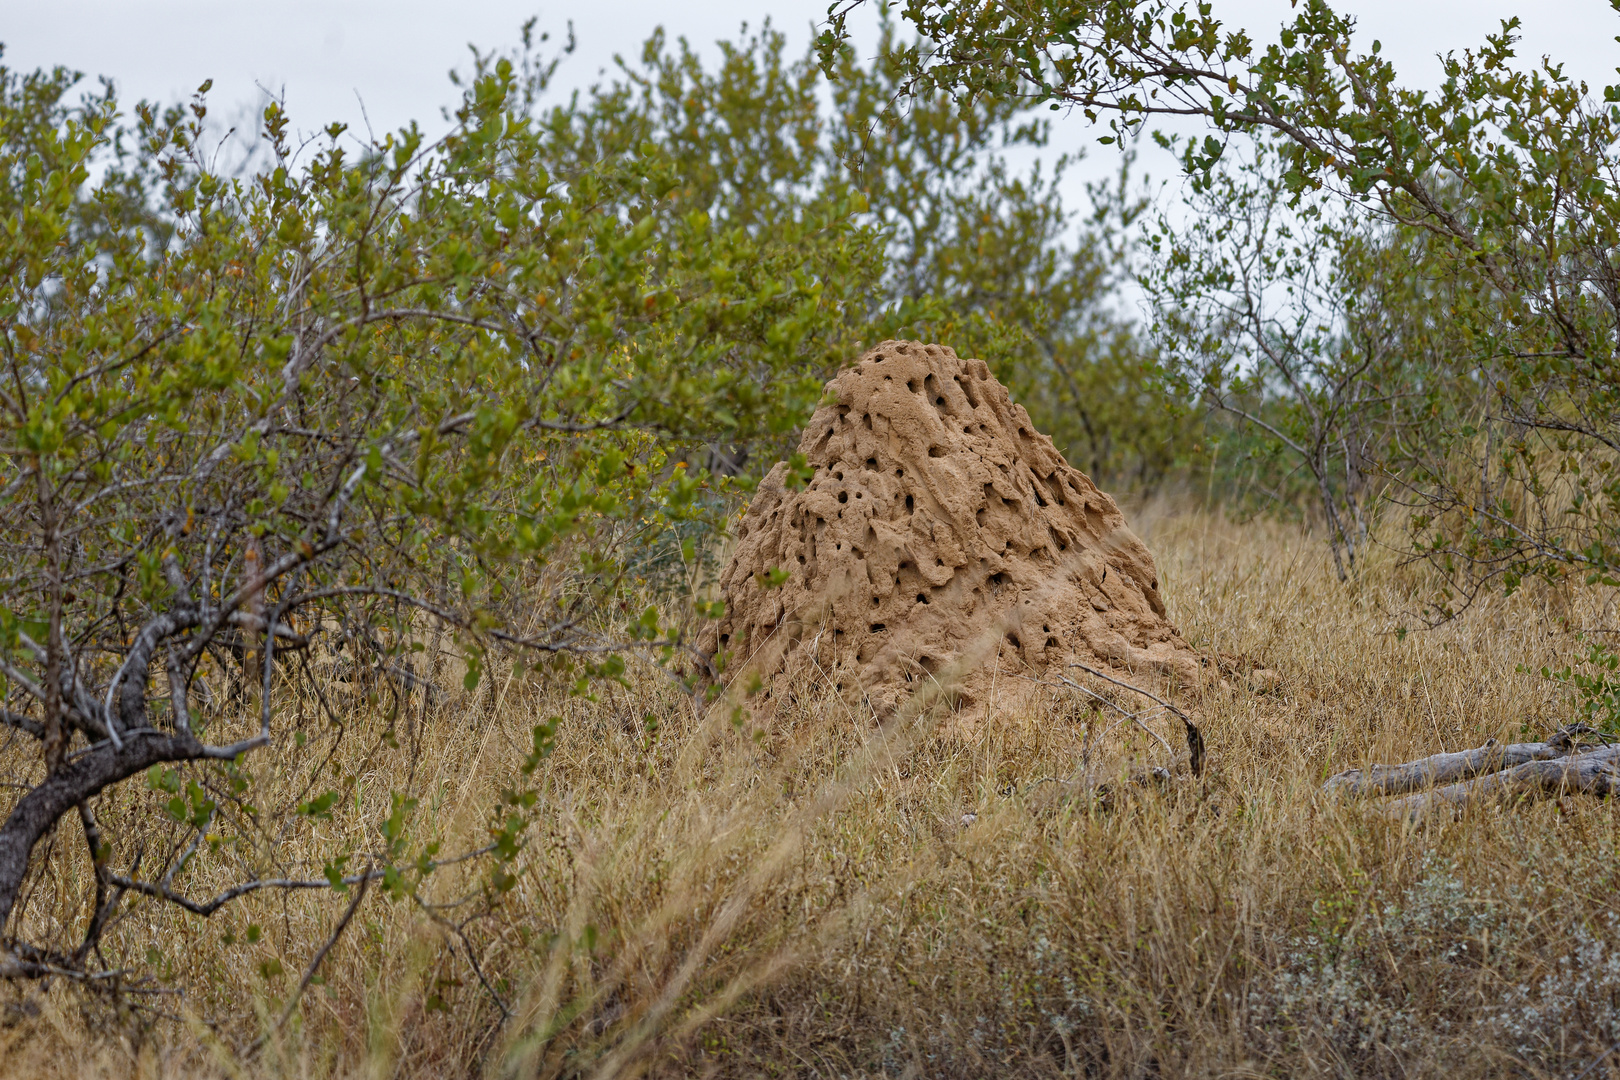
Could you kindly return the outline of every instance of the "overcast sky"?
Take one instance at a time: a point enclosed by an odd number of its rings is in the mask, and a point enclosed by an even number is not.
[[[745,22],[755,29],[766,18],[788,35],[794,52],[809,48],[814,24],[825,18],[827,0],[587,0],[580,4],[543,6],[528,0],[486,0],[457,4],[420,0],[282,0],[272,3],[231,0],[0,0],[0,34],[6,65],[18,70],[57,64],[116,79],[124,99],[182,100],[210,77],[212,119],[242,120],[262,99],[262,87],[284,95],[295,129],[309,134],[336,120],[350,124],[352,133],[384,132],[416,119],[431,136],[445,130],[440,110],[458,98],[446,75],[451,68],[468,69],[469,43],[486,50],[515,46],[522,23],[532,15],[558,42],[572,19],[579,47],[558,72],[559,90],[590,86],[611,70],[615,53],[635,58],[647,36],[661,24],[672,39],[683,35],[712,58],[716,39],[735,39]],[[1521,58],[1553,57],[1595,89],[1620,79],[1614,69],[1620,65],[1620,19],[1604,0],[1470,0],[1338,0],[1357,16],[1363,48],[1378,38],[1405,85],[1435,86],[1440,79],[1437,54],[1479,46],[1506,16],[1522,11]],[[1055,146],[1063,150],[1090,149],[1088,160],[1070,173],[1063,190],[1072,207],[1084,201],[1083,182],[1113,175],[1118,156],[1095,145],[1097,135],[1077,113],[1056,116]],[[1214,0],[1216,15],[1267,42],[1291,15],[1289,0]],[[1173,158],[1145,144],[1141,169],[1159,182],[1180,177]],[[857,29],[857,43],[873,40],[874,12]]]
[[[572,18],[580,47],[559,75],[564,85],[589,86],[617,52],[633,56],[656,25],[705,47],[769,16],[801,49],[809,44],[812,23],[825,17],[826,0],[707,0],[674,3],[651,0],[589,0],[582,4],[543,6],[527,0],[484,0],[454,4],[424,0],[283,0],[273,3],[226,0],[0,0],[0,34],[7,66],[20,69],[59,64],[117,79],[127,97],[181,99],[211,77],[216,116],[256,99],[256,85],[284,91],[295,125],[308,131],[338,119],[359,127],[362,99],[375,131],[418,119],[428,128],[454,95],[445,75],[451,67],[466,67],[468,42],[485,49],[513,45],[523,20],[537,14],[541,27],[560,35]],[[1433,85],[1438,73],[1437,53],[1477,46],[1502,18],[1518,10],[1525,23],[1521,56],[1550,54],[1596,87],[1617,80],[1619,19],[1604,0],[1542,0],[1535,4],[1497,0],[1340,0],[1357,15],[1365,38],[1378,37],[1405,82]],[[1267,40],[1290,14],[1287,0],[1214,0],[1217,14]]]

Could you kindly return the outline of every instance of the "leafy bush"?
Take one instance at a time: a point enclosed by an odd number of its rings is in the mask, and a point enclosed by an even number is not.
[[[711,603],[648,608],[642,579],[689,589],[749,474],[787,451],[833,369],[865,342],[898,333],[935,334],[992,353],[1062,439],[1078,402],[1094,468],[1151,481],[1165,472],[1168,442],[1116,440],[1154,365],[1102,304],[1120,256],[1105,232],[1076,232],[1049,179],[1014,175],[1001,152],[1045,137],[1002,104],[960,111],[942,98],[873,135],[905,51],[886,35],[870,69],[846,54],[829,113],[812,62],[785,63],[779,34],[727,49],[715,72],[655,39],[621,79],[559,106],[544,102],[555,63],[538,57],[530,25],[521,50],[479,58],[446,137],[430,143],[413,127],[358,145],[338,125],[300,149],[279,104],[265,110],[262,140],[235,176],[215,164],[203,87],[187,108],[121,110],[111,91],[71,102],[74,74],[0,72],[0,214],[9,234],[2,299],[8,381],[0,407],[4,603],[0,607],[3,757],[17,792],[0,836],[0,924],[10,936],[9,975],[90,974],[105,929],[133,902],[167,902],[204,917],[256,890],[382,888],[434,912],[422,889],[447,860],[483,859],[482,906],[499,903],[538,797],[520,774],[488,808],[490,843],[470,851],[441,852],[410,783],[379,804],[360,797],[365,773],[338,769],[352,710],[385,710],[362,760],[413,754],[412,701],[444,701],[454,679],[470,694],[493,668],[525,668],[578,694],[624,679],[626,650],[674,665]],[[93,867],[79,927],[29,916],[26,883],[51,871],[39,843],[74,812]],[[526,772],[549,752],[556,726],[536,724]],[[361,817],[366,843],[321,838]],[[224,870],[236,879],[221,891],[192,892]],[[300,795],[271,799],[291,775]]]
[[[1528,577],[1620,582],[1620,468],[1620,384],[1614,363],[1620,315],[1620,272],[1612,256],[1620,230],[1620,85],[1604,87],[1600,102],[1549,59],[1527,70],[1514,63],[1515,18],[1476,50],[1445,57],[1445,80],[1437,93],[1402,88],[1377,42],[1364,54],[1353,43],[1354,20],[1319,0],[1307,0],[1271,46],[1220,22],[1210,5],[1117,0],[1085,8],[1042,0],[1025,5],[916,3],[904,11],[927,45],[906,54],[902,85],[925,100],[943,94],[961,102],[990,97],[1077,111],[1091,121],[1107,118],[1112,144],[1162,115],[1202,116],[1212,131],[1181,146],[1185,170],[1207,183],[1235,135],[1260,135],[1275,141],[1282,183],[1296,205],[1322,191],[1349,208],[1369,207],[1398,237],[1422,236],[1426,253],[1416,311],[1446,338],[1444,386],[1457,394],[1444,404],[1457,420],[1416,443],[1388,440],[1376,461],[1412,505],[1413,550],[1440,570],[1447,583],[1433,610],[1446,618],[1490,586],[1514,590]],[[836,7],[819,43],[830,67],[857,0]],[[1430,391],[1420,372],[1401,371],[1392,390],[1421,397]],[[1375,288],[1377,261],[1345,270],[1351,285]],[[1316,391],[1293,395],[1304,405]]]
[[[1085,208],[1065,205],[1059,183],[1074,161],[1066,156],[1021,172],[1010,155],[1049,146],[1050,125],[1020,103],[989,97],[961,103],[945,95],[910,99],[902,110],[890,107],[901,93],[911,48],[885,18],[869,62],[851,46],[838,50],[824,81],[811,56],[787,58],[782,36],[768,29],[741,45],[725,45],[718,68],[708,72],[685,44],[666,52],[661,35],[650,40],[638,64],[624,66],[618,81],[593,91],[583,112],[552,110],[547,127],[569,135],[583,158],[628,152],[642,140],[654,140],[679,163],[682,180],[665,212],[707,214],[766,236],[798,220],[815,202],[857,197],[862,208],[853,219],[876,246],[838,282],[851,354],[888,336],[932,339],[985,358],[1044,432],[1101,482],[1148,490],[1163,483],[1182,457],[1192,424],[1181,399],[1165,394],[1157,354],[1118,307],[1117,290],[1132,272],[1133,230],[1147,202],[1133,192],[1128,161],[1115,184],[1093,186]],[[738,464],[788,447],[715,447]]]
[[[699,213],[664,212],[683,180],[680,162],[651,141],[615,155],[577,156],[524,110],[525,74],[503,59],[479,66],[446,137],[430,145],[411,127],[351,153],[336,125],[307,156],[295,152],[279,105],[264,112],[271,163],[245,179],[213,172],[205,146],[205,85],[188,111],[140,108],[127,124],[110,92],[69,105],[70,74],[0,75],[0,216],[9,235],[0,287],[7,385],[0,400],[4,604],[0,616],[7,772],[20,792],[0,833],[0,921],[16,939],[5,965],[12,975],[81,970],[126,894],[144,894],[206,915],[245,891],[380,881],[397,897],[412,896],[441,854],[412,841],[413,793],[397,791],[366,852],[333,852],[324,878],[283,864],[284,844],[348,803],[355,777],[327,791],[322,759],[345,734],[342,714],[288,715],[321,668],[336,665],[364,696],[431,692],[441,634],[452,640],[468,688],[498,648],[581,684],[621,674],[623,648],[673,652],[683,637],[651,612],[620,630],[600,617],[623,604],[626,565],[640,539],[684,520],[719,524],[689,452],[702,442],[776,437],[797,428],[840,344],[822,335],[837,285],[864,249],[847,200],[818,200],[769,236]],[[39,840],[76,809],[96,874],[83,940],[26,940],[27,912],[15,908]],[[160,860],[143,825],[107,833],[96,825],[95,796],[143,773],[183,835]],[[492,813],[490,892],[499,894],[532,798],[517,786]],[[261,805],[247,761],[258,752],[307,773],[307,794],[292,806]],[[201,859],[230,860],[243,880],[215,898],[189,896],[182,872]],[[390,729],[373,752],[401,752]]]
[[[1541,677],[1554,681],[1567,689],[1575,719],[1601,732],[1620,734],[1620,661],[1620,654],[1601,641],[1593,641],[1579,665],[1569,664],[1555,670],[1548,666],[1541,668]]]

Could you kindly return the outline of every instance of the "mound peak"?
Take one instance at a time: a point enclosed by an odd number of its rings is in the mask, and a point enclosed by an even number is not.
[[[1072,659],[1129,674],[1156,672],[1196,682],[1200,660],[1168,621],[1153,556],[1129,528],[1115,501],[1068,463],[979,359],[961,359],[947,346],[886,340],[838,375],[804,431],[799,448],[815,472],[801,491],[786,487],[787,465],[779,464],[765,477],[737,529],[737,544],[719,582],[728,610],[705,641],[708,651],[729,650],[735,662],[772,655],[765,697],[788,693],[795,679],[810,673],[833,683],[848,697],[866,697],[881,716],[891,710],[920,683],[946,668],[968,669],[956,690],[970,705],[994,672],[1038,669]]]

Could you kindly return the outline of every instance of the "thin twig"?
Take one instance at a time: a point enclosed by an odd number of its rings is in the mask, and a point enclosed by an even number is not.
[[[368,864],[366,871],[361,877],[356,893],[325,942],[311,960],[299,984],[285,1005],[274,1027],[274,1031],[279,1032],[289,1020],[296,1009],[303,994],[312,982],[322,962],[338,941],[360,906],[368,890],[372,875],[372,865]],[[267,1032],[260,1035],[249,1051],[250,1055],[260,1049],[271,1033]]]
[[[194,901],[159,884],[135,880],[121,875],[109,874],[108,879],[112,884],[131,891],[175,904],[194,914],[206,917],[230,901],[257,890],[268,888],[290,890],[330,889],[335,885],[330,879],[256,879],[230,887],[208,901]],[[365,873],[342,878],[339,883],[345,885],[357,884],[384,875],[382,870],[368,869]]]
[[[1182,720],[1184,724],[1192,771],[1195,776],[1202,775],[1205,758],[1205,747],[1201,732],[1184,711],[1149,691],[1115,678],[1079,662],[1071,661],[1068,666],[1081,669],[1112,684],[1131,690],[1158,703]]]
[[[1583,1080],[1620,1047],[1620,1041],[1612,1044],[1592,1061],[1582,1072],[1577,1075],[1573,1080]]]
[[[465,948],[468,962],[483,988],[502,1014],[503,1021],[509,1021],[512,1015],[508,1005],[490,983],[476,957],[474,949],[461,924],[455,923],[437,912],[434,906],[423,901],[419,895],[413,892],[410,899],[434,922],[450,933],[459,938]],[[450,945],[452,955],[454,950]]]

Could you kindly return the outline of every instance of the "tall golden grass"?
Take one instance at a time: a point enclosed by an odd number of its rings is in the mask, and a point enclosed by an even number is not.
[[[416,778],[427,790],[417,825],[453,850],[479,845],[497,790],[511,781],[537,720],[563,716],[556,752],[540,769],[542,818],[519,862],[519,882],[492,913],[456,930],[463,906],[430,913],[372,890],[285,1027],[274,1028],[284,1002],[351,899],[326,893],[246,897],[207,921],[143,902],[110,935],[109,958],[163,978],[139,1010],[60,984],[0,988],[0,1074],[23,1076],[449,1077],[612,1076],[1607,1076],[1619,1074],[1620,918],[1615,909],[1620,834],[1610,805],[1580,799],[1470,811],[1422,826],[1387,820],[1375,806],[1323,797],[1320,782],[1336,770],[1519,737],[1568,716],[1557,689],[1534,672],[1580,653],[1578,634],[1613,626],[1607,594],[1568,590],[1494,599],[1439,630],[1397,634],[1422,601],[1423,576],[1385,555],[1348,586],[1336,583],[1324,545],[1295,529],[1157,507],[1139,512],[1138,527],[1158,556],[1172,617],[1198,649],[1263,663],[1281,678],[1261,693],[1232,678],[1185,700],[1212,750],[1207,775],[1153,786],[1117,782],[1127,769],[1163,759],[1154,740],[1122,734],[1105,748],[1106,800],[1044,781],[1073,779],[1098,713],[1060,693],[1014,695],[969,737],[923,703],[883,728],[811,687],[766,726],[695,713],[691,699],[654,669],[587,702],[510,672],[423,715]],[[36,886],[28,918],[83,925],[70,899],[89,867],[65,842]],[[336,817],[362,847],[404,775],[365,774],[357,812]],[[446,905],[480,885],[470,864],[437,873],[429,892]],[[361,770],[365,739],[353,739],[338,765]],[[275,757],[252,763],[273,790]],[[356,725],[382,723],[357,703]]]

